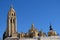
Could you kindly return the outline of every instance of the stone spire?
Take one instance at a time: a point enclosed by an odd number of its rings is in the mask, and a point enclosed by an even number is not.
[[[9,13],[8,11],[8,16],[10,16],[14,14],[15,16],[16,14],[16,13],[13,7],[13,5],[11,5],[10,8]]]
[[[33,23],[31,29],[34,29],[34,25]]]
[[[53,30],[51,23],[50,25],[50,30]]]
[[[13,5],[11,5],[10,8],[11,11],[12,9],[15,13],[14,7],[13,9]]]

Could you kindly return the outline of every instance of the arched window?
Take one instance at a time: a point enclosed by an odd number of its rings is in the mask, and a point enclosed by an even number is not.
[[[12,15],[13,17],[13,12]]]
[[[12,17],[10,21],[12,24]]]

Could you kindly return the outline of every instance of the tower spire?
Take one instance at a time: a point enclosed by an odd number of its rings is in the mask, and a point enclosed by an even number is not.
[[[13,7],[12,3],[10,7],[13,8]]]
[[[33,23],[31,29],[34,29],[34,25]]]
[[[50,30],[53,30],[51,23],[50,25]]]
[[[8,16],[16,15],[16,13],[14,9],[12,4],[11,4],[9,12],[8,11]]]

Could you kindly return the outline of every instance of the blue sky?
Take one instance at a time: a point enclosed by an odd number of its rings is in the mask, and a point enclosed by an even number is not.
[[[17,30],[20,34],[20,32],[25,32],[23,33],[27,32],[29,32],[27,31],[31,28],[31,24],[34,23],[35,29],[36,27],[39,32],[42,28],[43,32],[46,32],[46,34],[49,30],[49,26],[51,22],[53,28],[56,32],[60,34],[59,29],[60,31],[60,0],[0,0],[0,36],[1,38],[3,34],[6,29],[7,25],[7,15],[10,8],[11,4],[13,4],[13,6],[16,12],[17,20]]]

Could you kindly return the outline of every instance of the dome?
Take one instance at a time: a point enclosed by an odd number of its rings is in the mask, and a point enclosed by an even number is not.
[[[29,32],[38,32],[37,29],[34,28],[34,24],[32,24],[31,29],[30,28]]]
[[[50,26],[50,31],[48,32],[48,36],[56,36],[57,34],[53,29],[51,24]]]
[[[58,34],[54,31],[52,30],[48,32],[48,36],[56,36]]]

